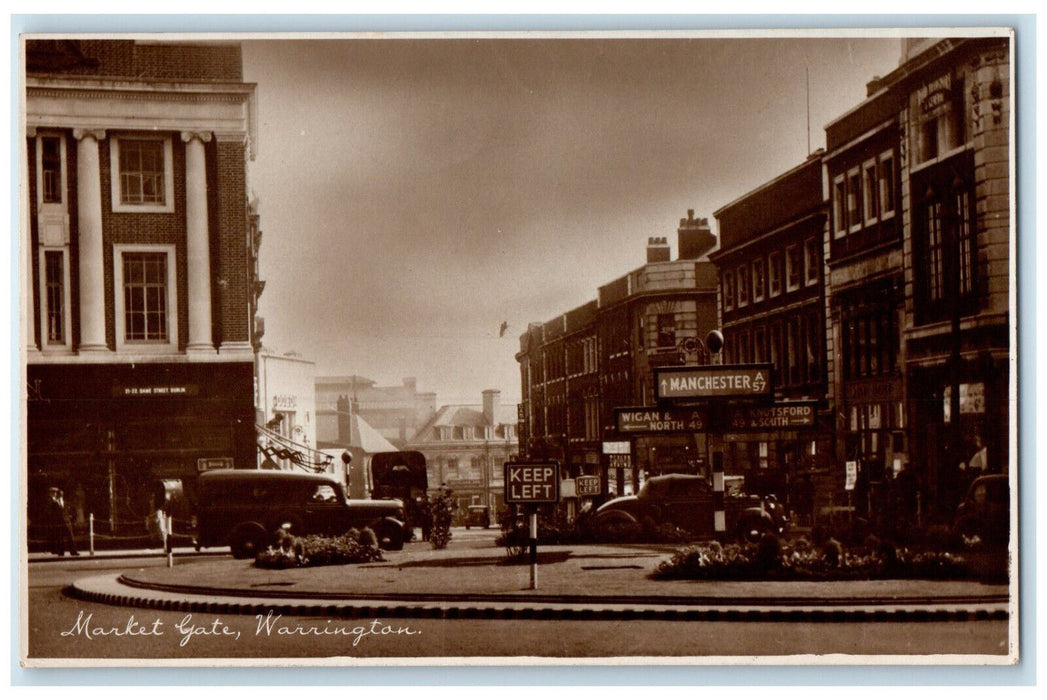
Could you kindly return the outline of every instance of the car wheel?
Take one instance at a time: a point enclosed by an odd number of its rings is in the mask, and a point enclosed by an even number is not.
[[[230,550],[235,559],[253,558],[264,547],[268,536],[263,527],[255,522],[238,526],[234,531],[230,539]]]
[[[638,523],[631,515],[623,511],[613,510],[598,515],[593,524],[593,528],[596,535],[601,539],[614,538],[620,535],[624,529],[634,526]]]
[[[769,524],[762,520],[754,518],[749,518],[741,522],[738,528],[738,536],[741,541],[747,543],[757,543],[765,533],[770,532],[771,528]]]
[[[380,549],[388,551],[399,551],[403,549],[404,545],[404,534],[398,527],[388,524],[378,526],[378,542]]]

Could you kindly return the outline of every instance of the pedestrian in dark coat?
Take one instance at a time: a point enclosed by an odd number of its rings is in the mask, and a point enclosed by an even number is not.
[[[52,553],[63,557],[66,551],[75,556],[79,555],[74,542],[70,518],[66,512],[62,493],[60,489],[52,486],[49,490],[49,496],[46,506],[46,519]]]

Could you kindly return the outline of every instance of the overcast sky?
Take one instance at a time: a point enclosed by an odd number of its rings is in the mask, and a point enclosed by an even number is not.
[[[318,375],[359,374],[388,386],[416,376],[420,390],[437,392],[437,403],[479,402],[482,389],[500,389],[508,402],[519,399],[518,338],[530,322],[543,322],[595,298],[598,287],[644,264],[648,236],[668,236],[675,256],[676,227],[689,208],[716,227],[712,212],[801,162],[808,153],[807,85],[809,76],[811,150],[824,146],[824,126],[864,100],[867,81],[898,66],[899,38],[868,38],[325,40],[245,41],[244,78],[257,84],[259,144],[249,177],[264,232],[261,254],[266,347],[278,353],[294,351],[316,362]],[[510,330],[499,338],[503,320]]]

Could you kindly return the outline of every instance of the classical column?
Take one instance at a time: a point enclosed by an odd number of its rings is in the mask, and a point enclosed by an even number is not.
[[[181,137],[186,144],[186,218],[187,240],[188,335],[187,354],[217,354],[212,335],[211,285],[205,144],[211,140],[211,133],[182,132]]]
[[[105,138],[105,130],[75,129],[73,133],[77,141],[77,185],[79,272],[80,342],[78,350],[81,355],[109,352],[106,342],[104,271],[102,230],[102,199],[100,174],[99,141]]]

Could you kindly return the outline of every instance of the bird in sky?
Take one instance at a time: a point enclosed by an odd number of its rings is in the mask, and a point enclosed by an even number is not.
[[[508,323],[505,321],[503,321],[500,326],[499,333],[500,338],[504,336],[508,329]]]

